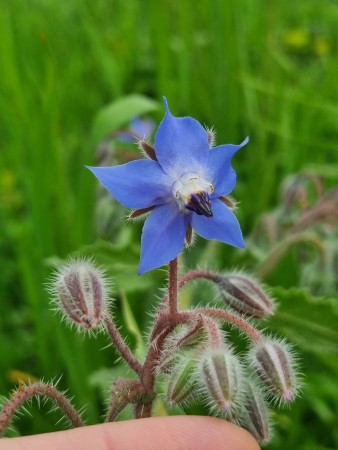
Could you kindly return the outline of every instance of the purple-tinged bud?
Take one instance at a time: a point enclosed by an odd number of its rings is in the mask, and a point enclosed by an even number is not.
[[[64,317],[68,319],[71,323],[76,325],[81,329],[90,330],[101,326],[107,314],[108,304],[107,282],[102,271],[94,266],[92,262],[88,260],[72,260],[67,264],[61,266],[55,274],[49,286],[49,290],[53,296],[53,300],[59,311],[60,309]]]
[[[170,406],[180,405],[188,402],[192,398],[194,390],[196,387],[196,355],[192,352],[186,352],[181,354],[173,366],[169,379],[167,394],[167,399]]]
[[[250,352],[249,356],[253,367],[261,380],[267,389],[267,391],[277,402],[288,403],[293,402],[298,392],[298,388],[295,359],[292,350],[289,345],[283,341],[279,341],[275,339],[267,338],[255,346]]]
[[[274,305],[272,301],[265,293],[257,282],[251,277],[239,271],[223,275],[218,283],[219,290],[225,302],[233,309],[248,316],[256,318],[262,318],[269,315],[272,315],[274,311]]]
[[[252,382],[250,382],[247,387],[247,391],[246,395],[247,397],[244,408],[244,415],[239,421],[240,424],[252,434],[259,443],[264,444],[269,442],[271,438],[271,434],[268,410],[264,397],[258,386]]]
[[[239,361],[230,348],[224,348],[223,349],[206,351],[201,361],[200,368],[202,381],[211,407],[229,417],[235,413],[240,404],[243,397],[243,372]]]

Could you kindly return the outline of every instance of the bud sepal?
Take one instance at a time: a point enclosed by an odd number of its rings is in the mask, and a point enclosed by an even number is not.
[[[185,405],[193,400],[196,387],[197,378],[196,373],[197,358],[196,351],[182,351],[177,357],[171,371],[169,377],[169,381],[167,389],[167,400],[170,407]]]

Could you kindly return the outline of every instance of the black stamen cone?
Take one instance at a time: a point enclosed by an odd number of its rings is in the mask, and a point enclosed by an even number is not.
[[[191,194],[189,201],[185,206],[188,210],[192,211],[199,215],[203,215],[207,217],[212,217],[213,215],[211,208],[211,206],[209,196],[206,192],[199,192],[197,193]]]

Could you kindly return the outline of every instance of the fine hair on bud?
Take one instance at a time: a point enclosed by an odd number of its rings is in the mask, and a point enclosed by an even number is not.
[[[250,380],[247,386],[246,399],[244,405],[243,412],[238,422],[241,426],[249,431],[260,444],[267,444],[271,439],[271,428],[268,407],[263,393],[258,383],[252,380]]]
[[[67,319],[69,323],[76,325],[79,330],[92,330],[102,326],[108,313],[108,290],[109,284],[106,279],[103,271],[95,266],[92,260],[88,259],[71,259],[68,263],[59,266],[48,286],[48,290],[52,295],[52,299],[56,309],[62,313],[63,317]]]
[[[241,364],[238,358],[233,352],[231,348],[224,346],[223,348],[215,349],[207,349],[201,359],[199,370],[200,374],[200,379],[203,386],[202,389],[205,392],[210,409],[225,417],[230,418],[236,414],[242,403],[245,390],[243,371]]]
[[[266,338],[252,347],[249,353],[249,359],[252,366],[265,387],[267,393],[276,403],[280,404],[291,403],[297,395],[299,390],[299,385],[297,373],[297,365],[293,350],[291,346],[283,340],[279,340],[275,338]]]
[[[221,295],[227,305],[236,311],[254,318],[262,318],[273,314],[275,307],[272,300],[264,291],[259,283],[252,277],[242,272],[230,272],[222,276],[217,284]]]
[[[176,358],[168,377],[167,398],[170,407],[183,405],[187,404],[194,399],[194,393],[195,395],[197,376],[196,378],[197,352],[191,351],[182,351]]]
[[[207,341],[207,334],[200,317],[196,320],[191,322],[191,324],[178,326],[174,332],[168,337],[162,350],[156,370],[158,374],[171,374],[175,369],[176,365],[180,365],[182,360],[186,358],[188,353],[190,356],[194,353],[201,353],[205,346]]]

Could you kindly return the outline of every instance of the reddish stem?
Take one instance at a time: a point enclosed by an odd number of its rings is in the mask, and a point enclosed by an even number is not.
[[[106,417],[105,422],[110,422],[115,420],[118,415],[127,405],[131,403],[135,403],[144,393],[144,389],[138,380],[122,379],[116,379],[113,383],[111,395],[111,399]]]
[[[242,331],[249,337],[251,341],[255,343],[259,343],[262,339],[262,335],[251,325],[248,322],[237,315],[225,310],[223,310],[216,308],[198,308],[193,311],[194,314],[198,313],[209,316],[214,318],[223,320],[235,326]]]
[[[142,418],[146,418],[151,417],[151,412],[153,403],[151,400],[150,402],[144,403],[137,403],[134,408],[134,414],[135,418],[139,419]]]
[[[222,278],[220,274],[206,270],[194,270],[196,271],[191,271],[184,274],[178,281],[178,287],[180,288],[182,287],[187,283],[196,279],[202,278],[211,281],[215,283],[218,283],[222,281]]]
[[[190,312],[185,312],[181,313],[177,313],[172,316],[168,314],[162,314],[155,325],[156,332],[154,334],[156,337],[152,340],[143,366],[141,380],[142,385],[146,393],[152,394],[153,392],[155,381],[155,369],[159,361],[159,357],[166,339],[170,332],[179,324],[188,322],[191,318]],[[151,413],[152,402],[147,402],[136,406],[134,411],[136,418],[149,417]]]
[[[142,371],[142,366],[135,357],[127,345],[122,338],[114,323],[110,319],[106,319],[105,322],[107,329],[114,344],[118,351],[122,357],[135,372],[141,377]]]
[[[218,349],[222,347],[223,343],[222,335],[220,330],[214,320],[213,320],[208,316],[204,315],[202,320],[203,320],[204,327],[205,327],[208,333],[208,341],[211,347],[211,349]]]
[[[177,289],[181,288],[187,283],[196,279],[203,278],[210,281],[217,283],[221,281],[222,277],[217,273],[205,270],[198,270],[194,271],[190,271],[178,279],[177,285]],[[154,325],[153,329],[150,335],[150,339],[151,343],[154,340],[159,329],[158,323],[166,312],[167,312],[169,299],[169,295],[167,293],[162,299],[161,306],[157,314]],[[177,299],[176,301],[176,313],[177,311]],[[169,269],[169,280],[170,278],[170,267]],[[177,275],[177,267],[176,269],[176,277]],[[177,298],[177,290],[176,292],[176,300]],[[170,295],[170,288],[169,293]]]
[[[79,427],[84,425],[79,414],[62,393],[57,390],[54,386],[40,382],[23,386],[16,391],[12,396],[4,405],[0,413],[0,436],[8,426],[13,416],[25,401],[35,396],[44,396],[49,398],[54,401],[54,402],[68,419],[73,427]]]
[[[178,289],[177,276],[178,262],[176,257],[174,260],[170,261],[169,266],[169,314],[173,314],[177,313],[177,295]]]

